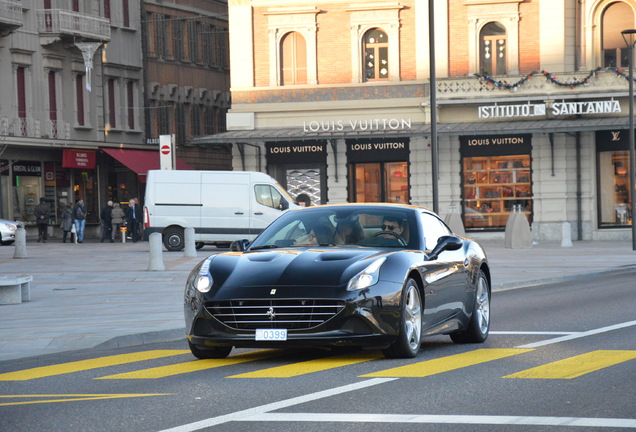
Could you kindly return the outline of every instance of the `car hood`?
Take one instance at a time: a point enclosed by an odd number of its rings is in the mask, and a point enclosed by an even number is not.
[[[364,248],[343,248],[311,249],[286,249],[271,251],[261,251],[237,253],[231,252],[217,255],[213,260],[210,266],[210,273],[216,286],[228,287],[265,286],[340,286],[345,284],[356,274],[372,263],[375,259],[395,252]]]

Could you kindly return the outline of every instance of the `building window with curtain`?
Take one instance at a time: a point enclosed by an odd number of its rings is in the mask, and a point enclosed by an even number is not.
[[[507,72],[507,40],[505,27],[501,24],[497,22],[490,22],[483,27],[480,33],[480,73],[488,75],[505,75]]]
[[[107,91],[108,117],[108,121],[111,129],[116,129],[117,127],[116,99],[116,80],[113,78],[109,78],[107,82]]]
[[[75,78],[75,85],[76,107],[76,126],[85,126],[85,111],[84,96],[84,75],[77,74]]]
[[[307,84],[307,53],[305,39],[297,32],[288,32],[282,39],[280,45],[280,57],[281,69],[280,74],[281,80],[280,85]]]
[[[388,53],[389,47],[389,43],[387,35],[382,29],[375,28],[366,32],[363,39],[363,44],[364,48],[363,55],[363,68],[365,81],[389,80],[389,58]]]
[[[126,85],[127,114],[128,128],[130,130],[135,130],[135,81],[128,81]]]
[[[627,3],[619,2],[615,2],[608,6],[605,10],[602,17],[601,39],[602,53],[602,61],[603,67],[610,67],[625,68],[629,67],[628,51],[624,40],[619,29],[625,29],[634,28],[634,14],[632,9]]]

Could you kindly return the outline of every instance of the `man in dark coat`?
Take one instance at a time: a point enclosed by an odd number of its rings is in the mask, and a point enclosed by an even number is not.
[[[102,225],[102,233],[101,240],[102,244],[105,240],[110,240],[112,232],[112,215],[111,217],[113,202],[109,200],[106,206],[101,210],[100,217]]]
[[[137,242],[139,239],[140,226],[143,221],[142,216],[142,212],[141,208],[134,198],[129,201],[129,206],[127,214],[127,226],[132,238],[133,242]]]
[[[48,227],[50,216],[50,206],[46,203],[46,199],[44,197],[40,197],[40,202],[34,209],[34,216],[35,214],[38,230],[38,242],[42,242],[46,243],[48,235]]]

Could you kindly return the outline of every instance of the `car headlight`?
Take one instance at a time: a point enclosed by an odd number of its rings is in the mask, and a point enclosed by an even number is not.
[[[352,278],[349,282],[347,288],[348,291],[352,291],[364,289],[377,283],[379,279],[379,272],[380,268],[385,261],[387,257],[382,257],[377,259],[363,270]]]
[[[16,230],[16,225],[12,224],[5,223],[5,225],[10,232],[15,232]]]
[[[209,292],[213,284],[213,280],[210,274],[209,269],[213,256],[205,260],[199,271],[198,275],[194,282],[195,288],[202,293]]]

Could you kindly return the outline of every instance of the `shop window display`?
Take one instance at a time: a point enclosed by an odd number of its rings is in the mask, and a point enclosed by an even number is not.
[[[631,225],[632,221],[632,206],[630,200],[629,151],[608,151],[598,153],[599,163],[599,194],[600,216],[600,227],[623,227]]]
[[[514,155],[510,156],[469,157],[463,158],[463,173],[464,203],[463,210],[466,229],[481,230],[504,230],[509,217],[515,205],[521,205],[521,211],[525,213],[531,224],[532,220],[532,189],[530,155]]]

